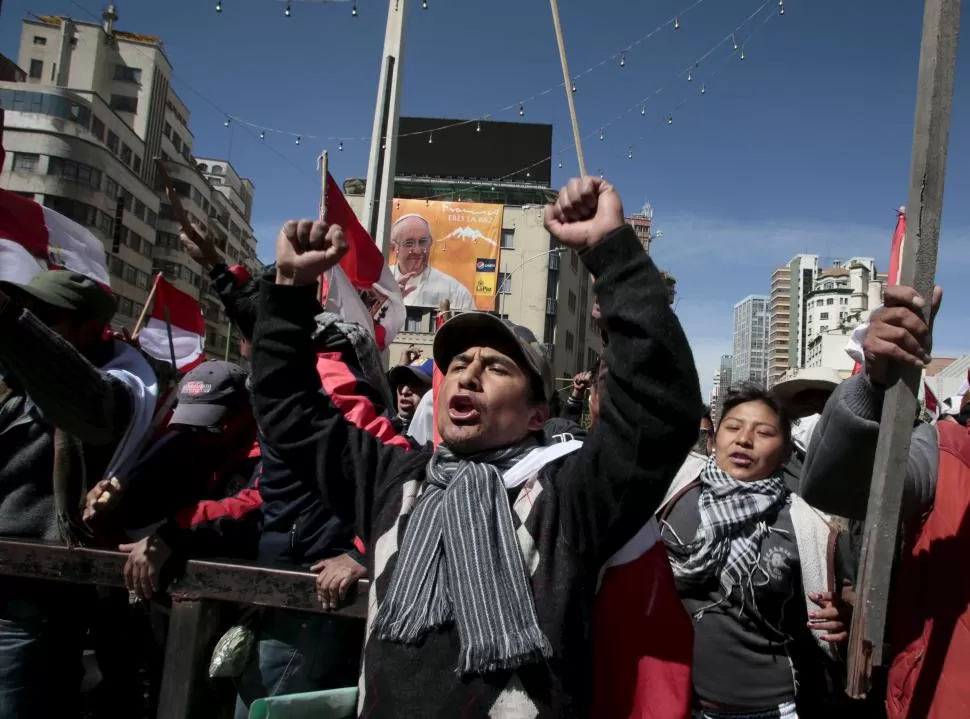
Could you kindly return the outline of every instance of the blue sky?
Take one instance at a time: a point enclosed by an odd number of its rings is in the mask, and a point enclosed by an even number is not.
[[[727,41],[692,71],[692,83],[682,73],[759,7],[762,0],[559,1],[573,75],[599,63],[681,12],[679,31],[669,25],[627,53],[624,67],[611,60],[579,79],[576,98],[589,171],[601,170],[618,185],[628,210],[650,200],[663,238],[655,243],[654,257],[678,279],[678,311],[693,345],[705,392],[720,354],[731,351],[731,306],[747,294],[768,292],[770,271],[798,252],[818,253],[825,260],[871,255],[885,269],[896,206],[906,202],[922,10],[918,0],[786,0],[782,17],[774,0],[735,37],[744,44],[745,60],[740,62]],[[226,156],[257,185],[254,224],[263,258],[269,258],[276,229],[287,218],[314,214],[319,192],[314,156],[326,145],[331,151],[331,170],[338,179],[365,174],[368,142],[347,141],[343,152],[318,137],[368,135],[372,120],[386,6],[381,0],[359,0],[357,19],[345,3],[294,2],[292,18],[284,17],[285,2],[274,0],[224,0],[221,15],[213,2],[119,0],[120,28],[160,35],[175,69],[174,86],[190,108],[196,155]],[[556,86],[561,77],[548,3],[543,0],[429,0],[429,11],[409,0],[402,114],[456,117],[482,116]],[[970,352],[959,307],[967,305],[970,291],[963,279],[970,265],[970,54],[965,45],[957,68],[939,277],[947,293],[937,327],[937,355]],[[0,52],[16,58],[21,18],[29,11],[95,19],[101,8],[96,0],[6,0],[0,30]],[[559,89],[526,104],[526,120],[554,124],[554,151],[571,143],[565,97]],[[290,136],[268,133],[265,142],[239,128],[224,128],[225,113],[304,136],[299,147]],[[601,142],[598,130],[648,95],[647,116],[634,111],[608,127]],[[564,170],[553,170],[557,184],[576,172],[575,153],[563,150]],[[514,108],[494,119],[516,120]]]

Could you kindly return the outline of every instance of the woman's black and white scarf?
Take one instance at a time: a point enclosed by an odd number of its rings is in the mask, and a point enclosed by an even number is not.
[[[553,648],[539,626],[535,605],[515,531],[502,474],[537,446],[533,441],[461,459],[446,448],[440,446],[427,466],[425,488],[406,529],[395,570],[375,622],[374,634],[378,639],[412,644],[420,641],[427,632],[453,621],[458,630],[461,647],[457,670],[459,674],[479,674],[513,668],[550,658]]]
[[[730,596],[736,586],[756,585],[755,575],[758,570],[762,542],[770,531],[768,523],[791,497],[781,471],[768,478],[755,481],[738,481],[717,466],[716,458],[712,456],[700,476],[702,487],[699,499],[700,524],[693,539],[685,543],[674,543],[668,546],[674,577],[683,584],[699,587],[717,575],[725,599]]]

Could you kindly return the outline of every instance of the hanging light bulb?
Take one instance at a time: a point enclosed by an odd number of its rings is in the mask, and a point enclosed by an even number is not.
[[[733,50],[736,51],[738,50],[738,45],[733,35],[732,36],[732,40]]]
[[[621,68],[626,66],[625,57],[625,52],[621,52],[619,64]]]
[[[428,8],[428,1],[426,0],[422,0],[422,8],[423,10],[427,10]]]
[[[226,128],[230,127],[231,123],[231,119],[227,118],[224,123],[224,125]]]
[[[606,140],[605,139],[605,134],[604,129],[601,129],[599,137],[600,141]]]
[[[598,174],[601,180],[604,176],[603,172],[603,169],[602,168],[598,170]]]
[[[559,158],[558,164],[558,168],[561,169],[563,168],[563,161],[560,159]]]
[[[743,45],[740,50],[740,52],[739,59],[743,61],[745,59],[745,55]]]
[[[297,135],[295,140],[295,144],[300,146],[301,138],[299,135]]]
[[[577,92],[577,87],[574,81],[571,85],[571,90],[573,93]]]
[[[479,120],[477,123],[476,121],[476,132],[479,133],[481,132],[481,124]]]
[[[687,79],[688,83],[689,82],[693,80],[692,71],[690,70],[688,70]]]
[[[429,133],[428,145],[429,144],[433,144],[433,133]]]
[[[352,7],[352,17],[357,17],[358,13],[356,3],[354,3]]]
[[[526,178],[531,178],[531,172],[527,171],[526,174]]]
[[[265,131],[261,131],[259,136],[261,140],[264,140],[265,138]]]
[[[642,115],[640,116],[645,116],[647,111],[646,109],[646,105],[644,104],[641,108],[640,114]]]
[[[667,119],[667,123],[668,125],[672,125],[673,123],[673,119],[672,115],[668,115]]]
[[[701,95],[706,94],[706,85],[701,84],[703,85],[702,86],[700,91]]]
[[[631,146],[628,151],[628,159],[633,159],[633,150],[632,146]]]
[[[525,115],[525,111],[523,103],[519,105],[518,115],[521,117]]]
[[[344,148],[343,143],[341,140],[338,144],[338,151],[343,151]]]
[[[291,7],[289,3],[288,3],[284,11],[285,17],[291,17]]]
[[[679,31],[680,27],[679,15],[675,17],[674,29]]]
[[[779,14],[781,15],[785,15],[784,0],[779,0],[778,4],[779,10]]]
[[[217,0],[216,4],[215,9],[217,13],[221,13],[222,11],[222,5],[221,0]]]

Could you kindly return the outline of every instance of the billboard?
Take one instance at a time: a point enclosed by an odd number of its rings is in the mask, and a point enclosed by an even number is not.
[[[472,121],[445,118],[426,118],[400,117],[396,161],[396,177],[454,178],[536,184],[547,187],[551,184],[553,129],[551,125],[518,122]]]
[[[502,205],[461,202],[395,199],[392,214],[390,265],[395,278],[401,287],[406,306],[438,308],[442,300],[448,299],[453,310],[494,310],[497,286],[497,274],[504,209]]]

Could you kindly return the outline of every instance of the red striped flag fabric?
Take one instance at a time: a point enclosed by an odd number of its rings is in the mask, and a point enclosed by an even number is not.
[[[204,348],[205,326],[201,308],[196,299],[175,287],[160,274],[155,277],[154,299],[149,319],[138,335],[139,344],[144,351],[156,359],[171,363],[174,349],[175,366],[182,372],[187,371],[202,361]],[[173,342],[169,343],[169,323]]]

